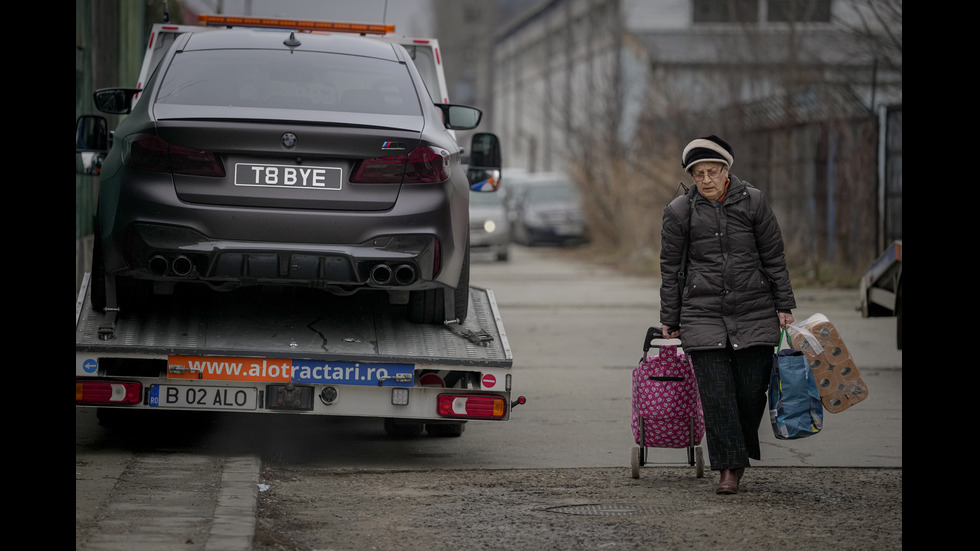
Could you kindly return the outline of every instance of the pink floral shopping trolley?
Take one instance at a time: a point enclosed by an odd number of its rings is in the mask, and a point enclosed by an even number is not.
[[[632,449],[631,464],[633,478],[639,478],[639,467],[646,463],[646,447],[669,448],[687,448],[689,465],[696,466],[697,478],[703,477],[704,471],[703,451],[699,445],[704,437],[705,425],[701,402],[692,364],[688,356],[678,352],[677,344],[654,344],[653,341],[664,340],[659,327],[651,327],[647,331],[641,360],[633,372],[632,383],[632,410],[631,427],[637,447]],[[658,350],[656,355],[650,357],[649,352],[652,347]]]

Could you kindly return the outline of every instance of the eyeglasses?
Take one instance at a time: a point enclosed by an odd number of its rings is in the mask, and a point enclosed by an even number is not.
[[[719,176],[723,169],[715,167],[705,170],[698,171],[694,171],[690,174],[695,181],[700,181],[704,179],[706,175],[709,179],[714,179]]]

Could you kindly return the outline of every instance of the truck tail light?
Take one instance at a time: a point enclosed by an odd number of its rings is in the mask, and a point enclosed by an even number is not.
[[[110,381],[99,380],[76,380],[76,405],[83,404],[93,404],[129,405],[141,403],[142,398],[142,385],[138,382]]]
[[[224,166],[216,154],[207,151],[194,149],[168,143],[160,137],[150,134],[139,134],[128,139],[124,153],[124,161],[126,165],[137,169],[197,176],[224,177],[225,173]]]
[[[358,183],[436,183],[446,181],[449,177],[448,160],[448,152],[432,147],[420,147],[405,155],[362,160],[354,170],[351,182]]]
[[[439,416],[475,419],[503,419],[506,413],[506,401],[502,396],[487,394],[439,394],[437,405]]]

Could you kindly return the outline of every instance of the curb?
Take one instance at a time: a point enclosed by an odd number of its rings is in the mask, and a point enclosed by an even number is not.
[[[261,462],[257,456],[229,457],[224,464],[221,480],[221,486],[208,539],[205,547],[205,551],[252,551],[253,545],[257,512],[259,474]]]

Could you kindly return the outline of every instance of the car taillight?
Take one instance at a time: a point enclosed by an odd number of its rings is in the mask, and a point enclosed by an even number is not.
[[[437,402],[437,413],[442,416],[476,419],[503,419],[506,413],[506,401],[502,396],[486,394],[439,394]]]
[[[362,160],[350,180],[355,183],[436,183],[446,181],[449,177],[448,159],[449,155],[448,151],[430,147],[419,147],[407,155]]]
[[[225,173],[224,167],[217,155],[213,153],[172,144],[155,135],[143,134],[128,138],[123,159],[126,165],[136,169],[199,176],[224,177]]]
[[[91,380],[76,380],[76,404],[112,404],[116,405],[137,404],[142,400],[142,385],[138,382]]]

